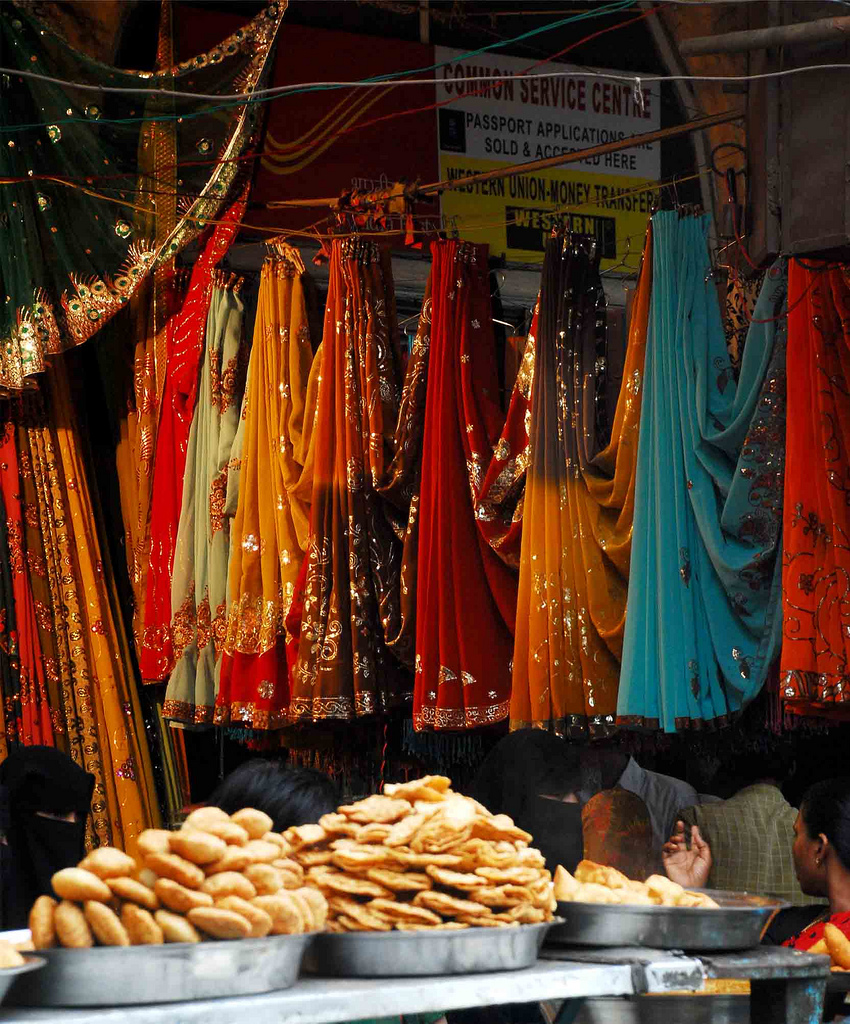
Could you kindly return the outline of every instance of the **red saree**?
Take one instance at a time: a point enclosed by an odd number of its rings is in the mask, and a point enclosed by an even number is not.
[[[431,345],[424,430],[419,521],[415,684],[413,717],[414,729],[464,729],[496,722],[508,717],[511,689],[512,629],[516,610],[517,577],[486,540],[476,521],[485,473],[490,466],[505,421],[499,402],[486,247],[443,240],[432,246],[431,305]]]
[[[169,356],[156,445],[152,492],[150,534],[150,556],[144,607],[144,626],[141,639],[140,666],[143,681],[161,681],[168,677],[174,662],[171,637],[171,585],[173,558],[181,507],[186,455],[197,390],[200,361],[203,355],[206,324],[214,279],[213,271],[230,246],[246,209],[245,197],[232,205],[214,230],[194,267],[186,299],[177,319]]]
[[[781,692],[785,707],[791,713],[850,717],[850,503],[850,291],[848,267],[828,269],[827,264],[815,264],[813,270],[792,259],[789,270],[787,373],[787,416],[782,579],[783,625],[781,668]]]

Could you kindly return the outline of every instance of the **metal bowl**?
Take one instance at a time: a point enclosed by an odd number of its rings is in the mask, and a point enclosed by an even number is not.
[[[564,923],[552,929],[547,938],[548,943],[562,945],[614,947],[639,946],[656,949],[708,951],[749,949],[758,945],[762,934],[775,912],[783,906],[781,902],[749,894],[704,890],[720,904],[719,908],[686,908],[680,907],[594,904],[574,902],[559,902],[557,913],[564,919]]]
[[[7,994],[13,983],[22,976],[39,970],[45,966],[46,960],[39,956],[24,955],[25,962],[22,966],[0,969],[0,1003],[5,1001]]]
[[[473,927],[455,931],[440,930],[408,932],[399,931],[381,932],[319,933],[305,959],[305,969],[321,975],[340,977],[400,977],[457,975],[521,969],[531,966],[536,962],[541,945],[551,923],[500,928]]]
[[[121,1006],[183,1001],[258,994],[291,987],[297,979],[304,953],[313,935],[276,935],[269,938],[122,947],[97,947],[89,949],[52,949],[39,952],[45,969],[38,976],[20,977],[9,994],[8,1003],[30,1006]]]

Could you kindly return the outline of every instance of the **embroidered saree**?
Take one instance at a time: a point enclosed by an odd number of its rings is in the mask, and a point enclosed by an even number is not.
[[[805,266],[792,259],[789,272],[788,420],[782,594],[784,616],[781,667],[781,694],[787,711],[844,718],[850,710],[850,633],[850,515],[847,497],[850,492],[850,287],[847,266],[833,267],[820,263]]]
[[[389,254],[367,239],[351,238],[332,242],[329,285],[323,332],[321,378],[319,385],[310,527],[298,661],[293,674],[289,715],[295,720],[350,719],[387,710],[406,696],[409,688],[400,666],[387,647],[386,637],[397,637],[400,628],[398,600],[402,549],[383,510],[379,489],[392,458],[401,389],[401,367]]]
[[[263,267],[242,418],[233,447],[230,475],[227,482],[226,507],[236,507],[232,530],[226,631],[214,717],[216,724],[235,724],[258,730],[279,728],[286,722],[289,698],[285,624],[307,545],[314,445],[314,420],[322,353],[313,358],[301,275],[305,270],[298,251],[283,245],[279,255],[267,259]]]
[[[781,623],[778,608],[785,432],[785,270],[779,262],[768,273],[747,338],[737,385],[731,372],[716,290],[711,282],[707,242],[708,219],[663,212],[653,216],[653,267],[636,480],[634,527],[618,712],[619,721],[672,731],[709,722],[724,723],[759,692],[778,647]]]
[[[245,210],[244,198],[230,206],[221,223],[215,227],[193,269],[186,299],[173,325],[165,383],[156,438],[156,454],[154,459],[150,527],[149,560],[139,663],[143,681],[150,682],[167,679],[174,661],[171,633],[171,589],[174,553],[180,516],[188,441],[195,408],[199,372],[216,267],[231,245]]]
[[[238,427],[247,351],[244,335],[244,305],[240,296],[242,279],[216,271],[206,329],[206,349],[202,365],[198,397],[190,431],[172,578],[172,611],[171,638],[176,663],[169,680],[163,707],[163,717],[187,724],[202,725],[212,723],[215,698],[215,669],[225,631],[228,559],[230,547],[230,521],[224,512],[231,450]]]
[[[415,682],[413,716],[414,729],[464,729],[497,722],[507,717],[510,699],[512,642],[517,577],[480,532],[476,521],[483,482],[505,422],[500,403],[490,295],[487,247],[448,241],[433,243],[430,304],[431,324],[419,515]],[[504,462],[509,454],[501,449],[495,457]]]
[[[40,72],[40,77],[7,76],[0,99],[0,121],[8,132],[0,149],[0,178],[9,179],[0,191],[0,214],[4,235],[0,264],[5,301],[0,309],[0,391],[26,388],[45,370],[46,357],[84,342],[129,301],[141,282],[158,267],[166,264],[235,198],[245,171],[242,156],[259,129],[264,107],[258,103],[212,104],[202,96],[249,92],[261,84],[287,0],[276,0],[217,47],[175,66],[160,66],[154,74],[110,67],[74,50],[47,19],[38,18],[39,5],[6,2],[0,10],[0,49],[7,65]],[[175,200],[161,196],[163,177],[138,176],[140,151],[143,165],[156,143],[158,118],[169,121],[170,151],[180,163],[179,189],[190,201],[178,211]],[[151,213],[147,224],[133,220],[120,200],[131,196]],[[117,87],[108,97],[109,121],[104,120],[104,95],[61,82]],[[95,179],[95,190],[78,187],[89,177]],[[101,178],[105,195],[95,194]]]
[[[544,727],[560,732],[604,732],[613,726],[616,709],[628,582],[647,320],[652,279],[652,249],[648,235],[631,321],[623,382],[610,432],[604,407],[607,354],[604,299],[595,244],[590,238],[550,238],[545,255],[538,322],[529,340],[534,387],[522,386],[513,401],[526,404],[531,451],[525,487],[511,710],[511,728]]]

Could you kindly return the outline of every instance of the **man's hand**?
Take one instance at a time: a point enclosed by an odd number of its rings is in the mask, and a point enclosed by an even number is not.
[[[685,823],[678,820],[673,834],[662,849],[662,858],[665,870],[670,879],[686,888],[705,888],[712,864],[712,858],[710,848],[700,834],[698,826],[693,826],[691,830],[691,846],[688,850]]]

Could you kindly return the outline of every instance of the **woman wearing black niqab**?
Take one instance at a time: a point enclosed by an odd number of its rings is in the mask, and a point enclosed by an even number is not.
[[[2,902],[0,906],[0,922],[4,929],[26,928],[30,906],[39,895],[51,892],[50,879],[57,870],[77,864],[84,855],[85,828],[95,781],[94,776],[82,769],[67,755],[52,747],[30,746],[13,751],[0,765],[0,873],[2,877]]]

